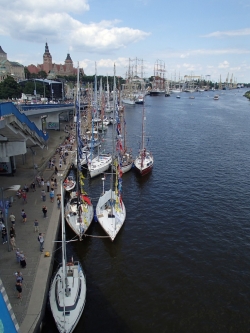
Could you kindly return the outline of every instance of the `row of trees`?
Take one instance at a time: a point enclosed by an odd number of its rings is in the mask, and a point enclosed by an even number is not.
[[[45,97],[49,97],[50,95],[50,91],[48,86],[47,85],[43,85],[43,83],[37,82],[35,83],[31,81],[27,81],[26,83],[21,85],[14,80],[12,76],[8,76],[5,80],[0,83],[0,99],[4,99],[21,98],[22,93],[34,95],[34,92],[36,88],[36,93],[41,95],[43,96],[45,92]]]

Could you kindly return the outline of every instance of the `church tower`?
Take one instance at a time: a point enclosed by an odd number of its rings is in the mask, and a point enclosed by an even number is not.
[[[66,75],[72,75],[73,71],[73,62],[71,58],[69,53],[68,52],[65,62],[65,67]]]
[[[52,57],[49,51],[48,45],[46,41],[45,48],[45,52],[43,56],[43,70],[48,74],[49,72],[52,68]]]
[[[1,46],[0,47],[0,62],[6,60],[7,60],[7,53],[4,52]]]

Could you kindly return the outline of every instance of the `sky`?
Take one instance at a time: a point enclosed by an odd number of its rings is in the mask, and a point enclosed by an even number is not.
[[[94,75],[96,66],[98,75],[113,75],[115,63],[116,74],[125,78],[130,64],[135,74],[137,62],[137,75],[147,77],[154,75],[154,66],[158,60],[166,68],[165,77],[174,80],[182,79],[185,75],[192,76],[198,76],[216,82],[230,80],[239,83],[250,83],[250,0],[180,0],[176,1],[170,0],[53,0],[47,1],[41,0],[0,0],[0,45],[7,54],[8,60],[20,62],[23,66],[42,64],[46,41],[54,63],[64,63],[68,52],[75,65],[84,69],[86,75]]]

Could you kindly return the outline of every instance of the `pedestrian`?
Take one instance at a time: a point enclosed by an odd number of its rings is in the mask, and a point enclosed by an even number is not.
[[[44,189],[42,189],[41,192],[41,197],[43,201],[46,201],[46,193]]]
[[[43,252],[44,246],[44,234],[43,233],[39,233],[38,240],[40,244],[40,251]]]
[[[13,229],[15,226],[15,216],[12,212],[9,217],[12,224]]]
[[[49,159],[48,166],[50,169],[51,167],[51,159]]]
[[[60,208],[61,202],[61,198],[59,195],[57,198],[57,206],[59,210]]]
[[[54,188],[57,189],[57,180],[58,179],[54,178]]]
[[[23,251],[20,251],[20,256],[19,254],[20,260],[20,264],[22,268],[26,268],[26,258],[24,254],[23,255]]]
[[[19,282],[23,283],[23,279],[24,280],[21,272],[19,271],[18,270],[15,274],[16,278],[16,281],[21,281]]]
[[[23,208],[21,214],[22,218],[22,222],[25,223],[26,223],[27,219],[27,216]]]
[[[54,178],[52,178],[50,183],[51,187],[51,189],[54,188]]]
[[[36,191],[36,187],[35,182],[32,182],[31,187],[34,193]]]
[[[27,192],[29,191],[28,185],[26,183],[24,186],[24,191]]]
[[[58,171],[58,169],[55,165],[55,175],[57,175]]]
[[[3,227],[2,230],[2,236],[3,244],[7,243],[7,231],[5,227]]]
[[[44,187],[44,180],[45,179],[41,178],[41,187]]]
[[[5,226],[1,220],[0,223],[0,232],[2,232],[2,229],[6,227]]]
[[[46,218],[47,216],[47,207],[45,206],[43,206],[42,211],[44,215],[43,217]]]
[[[20,249],[18,248],[16,248],[16,259],[19,264],[20,262]]]
[[[17,281],[16,282],[16,289],[18,293],[17,298],[21,299],[22,295],[22,284],[20,280],[19,280]]]
[[[27,205],[27,192],[25,191],[22,192],[23,203],[26,203]]]
[[[62,158],[60,158],[59,161],[59,168],[63,167],[62,166]]]
[[[47,184],[47,192],[51,191],[50,190],[50,181],[48,179]]]
[[[15,230],[12,226],[10,229],[9,236],[10,234],[10,241],[12,248],[12,250],[15,250],[16,246],[15,240],[16,236]]]
[[[50,195],[50,199],[53,204],[54,201],[54,190],[55,189],[51,188]]]
[[[37,219],[35,219],[34,224],[34,232],[38,232],[39,230],[39,221],[38,223]]]

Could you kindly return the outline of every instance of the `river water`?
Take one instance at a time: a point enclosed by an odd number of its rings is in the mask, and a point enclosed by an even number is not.
[[[154,167],[152,173],[142,178],[138,177],[133,171],[123,176],[123,199],[126,206],[127,216],[124,226],[113,243],[109,239],[93,238],[88,237],[81,241],[68,244],[68,256],[80,260],[85,270],[87,282],[87,293],[86,304],[83,314],[74,332],[164,333],[163,332],[207,333],[250,332],[250,179],[249,175],[250,157],[250,102],[243,96],[245,89],[220,91],[219,101],[213,100],[214,92],[194,93],[195,99],[189,99],[190,94],[182,92],[180,100],[174,94],[167,98],[163,96],[155,97],[147,96],[145,105],[146,117],[146,133],[148,137],[148,144],[154,155]],[[127,143],[136,155],[141,139],[142,105],[126,106],[125,114],[127,131]],[[86,189],[95,205],[102,190],[101,177],[85,180]],[[43,332],[58,332],[48,307],[45,315]],[[88,234],[95,235],[105,235],[98,223],[93,222]],[[71,231],[67,228],[67,239],[74,237]]]

